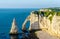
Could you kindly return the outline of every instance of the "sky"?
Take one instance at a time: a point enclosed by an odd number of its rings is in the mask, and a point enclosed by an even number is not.
[[[0,8],[41,8],[54,7],[60,7],[60,0],[0,0]]]

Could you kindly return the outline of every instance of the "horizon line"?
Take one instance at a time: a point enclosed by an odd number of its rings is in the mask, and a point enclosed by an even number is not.
[[[34,8],[56,8],[56,7],[23,7],[17,8],[19,7],[15,8],[11,7],[13,8],[0,8],[1,9],[16,9],[27,8],[31,9]],[[57,9],[58,8],[60,7],[57,7]]]

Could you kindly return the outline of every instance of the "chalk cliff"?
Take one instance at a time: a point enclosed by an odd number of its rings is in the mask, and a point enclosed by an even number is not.
[[[37,11],[32,11],[31,13],[26,19],[22,26],[22,29],[26,29],[25,26],[26,22],[29,21],[30,21],[30,22],[29,30],[33,30],[36,29],[34,30],[38,29],[36,30],[41,29],[43,30],[41,31],[45,31],[52,36],[56,36],[60,37],[60,16],[57,15],[57,12],[55,12],[49,9],[41,9]],[[34,33],[38,34],[38,31],[37,31]],[[38,17],[38,15],[39,15],[39,16]],[[39,35],[37,35],[37,36],[38,36]]]

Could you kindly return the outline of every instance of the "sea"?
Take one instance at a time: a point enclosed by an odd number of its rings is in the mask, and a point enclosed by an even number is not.
[[[5,7],[4,9],[0,9],[0,39],[11,39],[11,36],[10,38],[9,34],[12,24],[12,22],[15,17],[16,21],[16,22],[18,29],[19,32],[23,32],[20,30],[22,29],[22,25],[25,20],[27,16],[29,16],[32,11],[39,10],[38,8],[10,8],[12,9],[8,8],[6,9]],[[30,22],[27,22],[26,26],[28,26],[25,28],[28,28],[30,24]],[[19,37],[21,37],[20,35]]]

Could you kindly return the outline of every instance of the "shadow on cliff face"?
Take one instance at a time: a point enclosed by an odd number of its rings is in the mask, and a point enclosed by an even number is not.
[[[27,31],[27,35],[26,32],[23,32],[22,37],[21,39],[39,39],[36,35],[34,30],[32,31]]]
[[[28,35],[29,39],[39,39],[34,32],[30,32]]]

